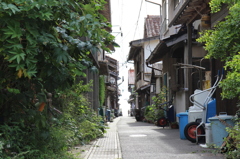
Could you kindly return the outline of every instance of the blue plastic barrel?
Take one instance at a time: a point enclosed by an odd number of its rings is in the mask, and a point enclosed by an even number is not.
[[[179,113],[175,116],[179,117],[179,125],[180,139],[186,139],[184,132],[184,129],[185,127],[188,123],[188,112],[181,112]]]
[[[216,117],[209,118],[210,124],[211,122],[212,132],[213,144],[214,144],[219,147],[221,146],[224,140],[224,138],[228,136],[228,132],[226,130],[227,127],[231,127],[234,126],[233,116],[227,115],[220,115]]]

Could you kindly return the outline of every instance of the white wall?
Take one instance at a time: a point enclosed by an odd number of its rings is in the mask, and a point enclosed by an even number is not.
[[[156,92],[157,94],[160,93],[161,83],[160,82],[160,78],[157,78],[156,81]]]
[[[151,73],[152,69],[148,67],[147,66],[145,62],[147,58],[151,55],[152,52],[155,48],[159,42],[159,39],[154,39],[156,40],[150,40],[144,43],[144,60],[145,58],[144,63],[144,72],[147,73]]]
[[[185,95],[184,91],[178,91],[176,94],[174,101],[174,105],[176,113],[175,111],[176,115],[177,114],[181,112],[185,112],[186,110],[186,104],[184,98],[185,100]],[[177,121],[179,121],[178,118],[177,119],[176,117]]]
[[[179,10],[184,1],[185,0],[180,0],[180,1],[179,5],[175,8],[174,7],[174,1],[170,0],[166,0],[167,4],[167,15],[163,14],[165,13],[162,14],[163,18],[163,19],[167,19],[168,23],[167,26],[170,23]],[[171,28],[167,27],[166,31],[163,32],[161,36],[161,40],[164,39],[165,39],[171,36],[172,35],[177,33],[181,25],[176,25],[178,26],[173,26],[169,27]]]

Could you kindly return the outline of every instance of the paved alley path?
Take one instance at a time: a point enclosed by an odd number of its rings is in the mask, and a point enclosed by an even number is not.
[[[141,122],[136,122],[135,117],[121,117],[121,120],[117,123],[118,131],[122,153],[122,158],[125,159],[224,159],[223,155],[219,154],[215,155],[212,150],[203,148],[198,145],[187,140],[181,140],[180,138],[179,129],[175,129],[165,128],[158,127],[152,124]]]

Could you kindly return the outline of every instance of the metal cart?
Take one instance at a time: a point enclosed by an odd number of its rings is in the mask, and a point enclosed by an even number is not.
[[[199,120],[197,121],[191,122],[186,125],[184,129],[184,133],[186,137],[189,141],[198,143],[199,140],[205,136],[205,129],[204,131],[206,120],[207,122],[207,115],[208,105],[211,100],[212,100],[212,96],[216,90],[216,89],[218,86],[223,77],[224,71],[222,70],[221,76],[219,70],[218,73],[216,80],[214,84],[211,88],[201,91],[197,93],[192,94],[189,98],[190,102],[194,104],[196,106],[202,109],[202,117],[200,121]],[[198,95],[204,93],[208,92],[207,95],[206,99],[205,99],[203,104],[200,103],[193,99]]]

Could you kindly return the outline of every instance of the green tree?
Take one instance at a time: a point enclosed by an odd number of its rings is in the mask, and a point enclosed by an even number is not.
[[[66,150],[65,143],[68,130],[60,131],[59,127],[50,127],[54,119],[49,114],[48,110],[43,108],[46,104],[46,93],[50,91],[54,95],[64,92],[59,98],[64,99],[67,93],[77,94],[76,96],[82,96],[81,99],[86,97],[80,94],[86,92],[81,90],[84,86],[75,90],[73,86],[78,82],[80,78],[86,76],[84,72],[85,69],[96,71],[92,61],[91,54],[96,54],[100,50],[111,52],[107,46],[111,44],[115,45],[113,36],[108,32],[105,29],[111,26],[100,12],[104,9],[105,0],[13,0],[1,0],[0,3],[0,123],[0,143],[1,147],[0,158],[8,158],[7,156],[1,157],[2,153],[14,157],[14,153],[25,155],[31,153],[36,155],[43,154],[37,158],[59,158],[61,155],[60,151]],[[81,117],[85,117],[82,107],[84,106],[78,103],[82,101],[68,101],[63,108],[77,110],[74,117],[64,109],[67,113],[63,115],[69,115],[67,119],[77,121],[75,117],[82,112]],[[55,154],[55,157],[50,157],[44,154],[48,150]],[[72,125],[73,128],[77,130],[77,126]],[[89,126],[89,121],[85,123]],[[92,119],[94,115],[90,114]],[[13,141],[12,144],[7,142]],[[76,97],[74,100],[80,99]],[[12,132],[8,131],[12,128]]]
[[[222,4],[227,4],[229,9],[229,14],[225,18],[225,20],[218,23],[212,30],[208,30],[202,33],[202,36],[197,40],[200,42],[205,43],[205,49],[208,51],[207,58],[212,58],[219,59],[225,63],[224,67],[227,71],[226,78],[219,84],[222,89],[222,97],[230,99],[237,97],[239,100],[240,96],[240,22],[240,0],[211,0],[210,4],[212,13],[216,13],[216,12],[220,11]],[[230,141],[226,139],[226,146],[222,151],[226,152],[227,158],[231,158],[236,159],[240,157],[240,144],[239,146],[240,136],[239,130],[240,128],[239,119],[237,117],[235,126],[226,130],[229,132]],[[237,111],[237,114],[239,118],[239,110]]]
[[[17,0],[13,2],[12,0],[5,0],[0,3],[0,48],[1,70],[1,88],[13,88],[20,79],[25,77],[31,79],[30,82],[37,80],[38,83],[41,83],[43,88],[47,88],[50,92],[56,88],[64,88],[68,87],[73,83],[75,75],[84,75],[83,70],[92,66],[91,59],[87,56],[91,53],[96,54],[99,48],[99,46],[106,51],[111,51],[105,46],[113,42],[114,37],[103,28],[110,27],[110,26],[105,17],[98,12],[103,9],[105,2],[104,0],[93,0],[79,1],[71,0],[67,1],[63,0],[59,1],[54,0],[50,1],[40,0],[36,1],[26,0]]]
[[[222,4],[227,4],[229,9],[229,14],[225,18],[225,20],[220,22],[211,30],[204,31],[198,41],[206,44],[204,48],[208,51],[206,58],[212,58],[219,59],[225,62],[225,66],[224,67],[227,71],[226,78],[219,84],[222,89],[222,97],[230,99],[236,97],[240,97],[240,58],[240,23],[239,25],[240,19],[240,0],[212,0],[210,3],[211,8],[211,12],[214,13],[218,12],[221,8]]]
[[[21,105],[34,105],[35,98],[45,103],[45,92],[53,92],[56,90],[63,90],[71,87],[74,83],[76,76],[85,76],[84,69],[96,70],[91,61],[90,54],[96,54],[100,48],[106,51],[110,51],[106,46],[110,44],[114,44],[114,37],[104,29],[111,26],[100,12],[103,8],[105,4],[105,0],[87,0],[83,1],[67,0],[55,0],[51,1],[41,0],[34,1],[30,0],[5,0],[0,2],[0,89],[4,93],[0,95],[0,104],[2,109],[6,104],[16,108],[16,104],[21,100]],[[10,101],[14,98],[14,102]]]

